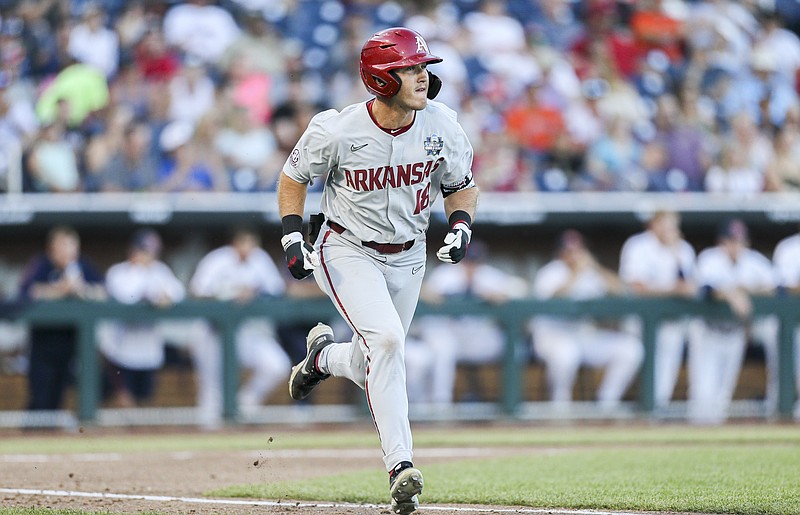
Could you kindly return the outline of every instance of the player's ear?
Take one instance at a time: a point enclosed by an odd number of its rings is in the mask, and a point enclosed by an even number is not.
[[[428,99],[433,99],[437,96],[440,91],[442,86],[442,82],[440,78],[436,75],[428,71],[428,76],[429,80],[427,96]]]

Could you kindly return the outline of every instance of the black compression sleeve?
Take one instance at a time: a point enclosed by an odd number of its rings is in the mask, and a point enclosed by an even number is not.
[[[282,221],[282,225],[283,235],[289,234],[293,232],[302,232],[302,226],[303,220],[301,216],[294,214],[283,216]]]
[[[453,227],[456,223],[461,221],[466,223],[468,227],[471,227],[471,219],[470,215],[466,212],[462,210],[455,210],[450,216],[448,220],[450,227]]]

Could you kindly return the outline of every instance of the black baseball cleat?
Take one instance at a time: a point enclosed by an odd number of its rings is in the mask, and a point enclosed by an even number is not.
[[[330,376],[330,374],[322,374],[316,367],[316,359],[322,349],[334,343],[332,328],[319,322],[315,327],[311,329],[307,337],[307,354],[304,360],[293,367],[289,380],[289,388],[290,396],[296,400],[301,400],[307,397],[316,386]]]
[[[404,461],[399,464],[389,473],[390,487],[390,493],[392,500],[392,511],[397,514],[402,515],[407,515],[419,508],[419,501],[418,496],[422,491],[424,484],[423,478],[421,472],[413,466],[412,462]]]

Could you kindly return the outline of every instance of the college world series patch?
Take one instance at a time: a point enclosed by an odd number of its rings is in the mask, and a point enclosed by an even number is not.
[[[438,156],[442,150],[444,142],[442,138],[436,134],[432,134],[432,135],[426,138],[424,144],[424,148],[428,156],[429,155],[433,155]]]

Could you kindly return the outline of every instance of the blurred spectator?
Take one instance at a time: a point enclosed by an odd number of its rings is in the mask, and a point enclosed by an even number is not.
[[[138,321],[130,322],[107,321],[99,324],[97,330],[99,349],[108,362],[106,375],[116,407],[134,407],[150,400],[154,391],[157,371],[164,365],[164,336],[159,330],[159,322]],[[111,266],[106,275],[106,287],[111,298],[125,304],[146,303],[159,308],[164,308],[182,300],[185,294],[184,286],[166,264],[158,260],[162,246],[161,237],[153,229],[140,229],[131,236],[127,260]]]
[[[66,138],[66,132],[62,123],[50,123],[43,127],[38,140],[34,142],[27,160],[27,169],[31,184],[31,191],[45,193],[72,192],[79,191],[82,187],[77,157],[71,144]]]
[[[161,86],[171,80],[179,70],[181,66],[180,57],[167,43],[160,27],[150,26],[133,51],[133,59],[146,81]]]
[[[713,165],[708,171],[705,178],[705,190],[713,194],[721,194],[739,197],[751,196],[763,190],[764,178],[761,172],[753,166],[749,160],[745,149],[729,143],[721,150],[718,164]]]
[[[644,191],[648,185],[648,178],[639,165],[643,148],[640,142],[634,137],[630,123],[622,118],[616,118],[610,122],[607,134],[603,135],[589,147],[586,157],[585,189],[599,191]]]
[[[765,172],[765,189],[769,191],[790,191],[795,192],[800,191],[800,132],[796,120],[783,125],[775,134],[772,142],[774,150],[772,159],[769,163]]]
[[[567,0],[543,0],[539,1],[540,14],[528,25],[528,30],[534,41],[550,46],[560,52],[566,51],[573,46],[582,33],[582,27],[573,8],[574,3]]]
[[[606,120],[602,116],[599,109],[599,101],[608,92],[610,87],[607,81],[603,79],[588,79],[581,83],[581,95],[574,97],[563,112],[567,129],[575,146],[583,152],[605,132]]]
[[[536,164],[540,162],[553,151],[559,138],[565,134],[566,130],[565,122],[561,111],[554,107],[543,102],[541,91],[544,81],[540,78],[528,85],[522,98],[517,102],[512,104],[504,114],[507,130],[524,152],[528,153]]]
[[[689,418],[695,423],[719,423],[725,420],[736,386],[745,354],[748,338],[752,337],[768,349],[774,349],[777,341],[777,321],[776,317],[753,318],[752,295],[774,294],[776,284],[771,262],[765,256],[749,247],[750,243],[747,226],[738,218],[723,222],[720,227],[716,245],[700,252],[697,261],[697,280],[705,297],[725,302],[730,308],[734,318],[714,318],[697,321],[689,338],[688,380],[689,384]]]
[[[180,48],[184,53],[196,56],[208,64],[215,64],[239,34],[240,30],[233,17],[228,11],[216,5],[210,0],[191,0],[187,2],[177,4],[170,8],[164,17],[163,24],[164,32],[167,42]]]
[[[550,399],[559,407],[566,407],[573,397],[573,387],[581,365],[605,369],[602,380],[596,393],[598,403],[604,408],[614,408],[620,403],[626,390],[638,371],[644,354],[640,339],[631,334],[587,317],[576,319],[551,315],[538,315],[528,324],[533,337],[533,349],[537,358],[545,363]],[[615,273],[600,265],[585,245],[583,236],[575,230],[566,230],[559,238],[556,257],[537,271],[534,283],[534,294],[539,299],[564,298],[583,300],[621,293],[624,285]]]
[[[145,37],[152,22],[153,14],[147,13],[144,0],[134,0],[125,2],[124,9],[113,21],[113,27],[118,37],[120,50],[120,61],[131,61],[133,57],[132,53],[134,48]]]
[[[157,183],[157,176],[159,167],[157,157],[152,151],[151,141],[152,137],[152,131],[147,125],[141,122],[133,122],[124,127],[120,147],[109,154],[108,158],[95,172],[87,177],[86,191],[151,191]]]
[[[47,76],[57,73],[65,63],[62,59],[64,49],[59,49],[56,31],[46,14],[53,7],[54,1],[22,0],[17,6],[16,12],[22,25],[19,37],[25,49],[26,61],[24,67],[26,75],[38,80]]]
[[[208,74],[205,66],[197,56],[189,55],[184,61],[182,68],[169,82],[168,86],[170,103],[169,116],[171,120],[196,123],[206,114],[213,109],[216,99],[216,87]]]
[[[271,188],[274,177],[274,171],[267,168],[272,165],[270,158],[277,148],[277,144],[273,135],[265,125],[255,122],[246,108],[242,106],[234,105],[227,111],[224,125],[215,136],[214,147],[219,153],[224,163],[234,191],[255,191]]]
[[[229,74],[231,66],[240,66],[250,72],[257,72],[271,77],[275,80],[286,73],[289,43],[281,39],[279,30],[268,22],[260,12],[254,11],[247,11],[244,16],[242,31],[225,50],[219,62],[219,67]]]
[[[681,237],[680,216],[673,211],[658,211],[648,220],[646,230],[629,237],[621,248],[619,274],[634,294],[650,297],[672,297],[693,298],[698,290],[694,280],[695,264],[695,252],[691,245]],[[662,320],[657,329],[655,347],[655,402],[657,407],[664,407],[671,400],[682,362],[689,328],[689,319],[685,317],[673,320]],[[637,320],[629,322],[632,330],[641,335],[641,327]]]
[[[798,108],[798,98],[796,90],[794,77],[790,78],[780,73],[778,62],[782,59],[770,49],[757,47],[752,50],[749,63],[750,67],[737,78],[735,86],[730,88],[724,100],[727,112],[732,113],[745,112],[763,129],[771,129],[782,125],[790,110]]]
[[[23,301],[41,301],[67,299],[76,299],[89,301],[106,299],[106,294],[103,284],[103,277],[89,261],[81,256],[79,235],[73,228],[66,226],[56,226],[49,231],[46,238],[46,250],[44,254],[36,257],[30,262],[21,279],[20,296]],[[29,410],[56,410],[62,408],[63,395],[73,376],[73,363],[77,342],[77,331],[75,327],[68,326],[33,327],[30,332],[30,352],[28,376]]]
[[[680,99],[673,94],[667,93],[656,98],[656,110],[654,115],[655,141],[663,147],[665,153],[664,172],[663,177],[656,182],[660,185],[654,189],[661,191],[703,191],[706,172],[711,163],[711,141],[696,114],[697,93],[693,87],[687,84],[682,87]]]
[[[69,35],[68,52],[78,61],[94,67],[109,78],[114,76],[118,68],[119,44],[117,33],[106,26],[106,14],[101,5],[94,2],[86,2],[83,6],[83,11],[81,15],[81,21],[72,28]]]
[[[15,168],[14,163],[19,161],[23,152],[27,150],[38,134],[39,126],[32,104],[26,93],[12,86],[10,73],[0,71],[0,184],[8,186],[8,173]]]
[[[150,115],[150,97],[154,94],[164,94],[151,86],[145,80],[141,69],[132,62],[123,62],[120,67],[119,72],[110,86],[110,106],[124,108],[132,112],[134,117],[140,119],[147,119]]]
[[[460,316],[426,315],[413,324],[412,337],[424,343],[427,353],[433,356],[431,373],[426,375],[424,370],[414,370],[408,379],[409,389],[417,393],[416,401],[448,404],[453,401],[457,366],[467,367],[466,370],[474,372],[476,366],[499,362],[502,358],[506,343],[505,333],[492,318],[486,316],[465,314]],[[527,292],[527,281],[503,270],[492,263],[484,243],[479,241],[472,241],[468,255],[457,267],[441,265],[426,274],[420,297],[430,304],[441,304],[454,297],[496,304],[501,304],[509,300],[523,297]],[[472,391],[468,392],[466,400],[481,401],[483,395],[474,373],[470,378]]]
[[[595,77],[609,78],[612,74],[630,78],[636,70],[638,57],[634,39],[631,34],[620,26],[617,2],[613,0],[588,0],[580,3],[580,17],[584,24],[581,36],[577,38],[569,50],[579,76],[583,79]]]
[[[521,22],[507,13],[507,2],[499,0],[481,0],[477,3],[478,9],[464,15],[462,24],[469,38],[470,46],[468,52],[476,58],[483,69],[496,78],[502,81],[511,97],[523,91],[527,85],[539,79],[541,74],[538,64],[528,48],[525,31]]]
[[[657,141],[650,141],[643,144],[642,151],[639,164],[647,180],[647,190],[654,192],[672,192],[677,181],[670,180],[674,177],[674,170],[667,170],[668,154],[664,145]],[[685,183],[677,183],[682,185]]]
[[[532,179],[527,173],[520,156],[520,152],[518,147],[505,131],[498,129],[488,129],[483,133],[482,144],[476,151],[473,160],[473,170],[476,182],[482,191],[523,191],[532,189],[534,185]]]
[[[99,175],[100,171],[106,167],[110,161],[122,148],[127,128],[132,121],[133,115],[132,110],[120,105],[104,112],[105,116],[101,123],[103,127],[90,136],[84,150],[83,162],[86,174],[84,178],[84,188],[88,191],[97,191],[95,176]]]
[[[217,162],[206,159],[209,148],[202,148],[195,139],[195,129],[190,123],[182,121],[175,121],[165,127],[159,137],[159,143],[164,155],[160,165],[156,190],[168,192],[195,191],[224,191],[228,189],[228,182],[224,169],[218,166]]]
[[[757,54],[764,53],[765,55],[780,56],[780,58],[775,60],[775,72],[781,76],[781,82],[795,86],[797,79],[797,73],[800,68],[800,39],[798,35],[783,27],[783,22],[777,11],[769,8],[761,7],[755,12],[760,26],[760,30],[755,42],[753,52]]]
[[[260,247],[261,240],[254,229],[243,227],[235,230],[229,244],[209,252],[199,263],[189,285],[190,292],[196,297],[217,299],[245,304],[261,296],[280,296],[284,294],[286,287],[283,277],[269,254]],[[237,399],[240,412],[246,416],[253,415],[271,392],[288,377],[291,366],[289,358],[276,339],[275,327],[268,318],[259,317],[244,321],[236,333],[236,351],[240,365],[251,372],[248,382],[240,388]]]
[[[91,114],[107,105],[109,101],[109,94],[108,85],[104,76],[93,67],[83,64],[71,64],[59,72],[52,82],[46,85],[36,104],[36,112],[41,122],[46,124],[57,118],[59,110],[65,109],[71,126],[79,126]]]
[[[634,36],[640,59],[645,57],[649,53],[655,50],[663,52],[672,63],[679,64],[683,61],[684,56],[682,51],[684,31],[684,23],[667,10],[667,3],[662,0],[641,0],[633,3],[634,11],[630,18],[631,29]]]
[[[685,32],[692,48],[709,50],[708,67],[736,75],[745,68],[750,51],[751,42],[758,30],[757,20],[743,3],[733,0],[706,0],[708,1],[691,3]]]

